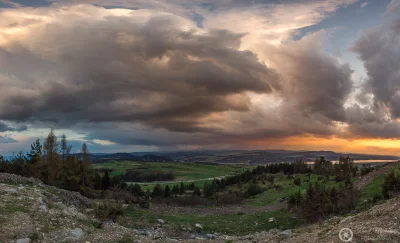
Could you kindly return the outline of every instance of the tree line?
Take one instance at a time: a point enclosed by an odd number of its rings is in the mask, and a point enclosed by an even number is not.
[[[68,144],[67,137],[63,134],[59,140],[52,129],[42,144],[38,138],[33,144],[32,142],[30,150],[27,154],[19,153],[9,161],[4,160],[0,155],[0,172],[16,174],[28,177],[34,177],[40,179],[43,183],[65,189],[75,191],[87,191],[88,189],[99,190],[106,190],[112,187],[120,185],[120,179],[116,177],[109,177],[108,173],[102,176],[92,168],[90,154],[87,146],[85,142],[83,143],[79,154],[71,154],[72,146]]]

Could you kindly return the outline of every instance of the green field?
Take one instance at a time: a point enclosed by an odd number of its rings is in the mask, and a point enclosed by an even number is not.
[[[230,175],[239,172],[241,172],[251,167],[247,165],[222,165],[200,164],[190,163],[168,162],[147,162],[125,161],[110,161],[106,163],[93,164],[95,169],[108,169],[112,170],[110,174],[112,176],[125,174],[127,170],[132,169],[145,172],[148,171],[172,172],[176,177],[173,181],[165,182],[160,182],[163,186],[168,185],[173,185],[181,181],[188,182],[194,182],[198,186],[202,187],[203,185],[208,179],[218,177]],[[144,190],[150,189],[151,190],[157,182],[150,182],[146,183],[140,183]]]

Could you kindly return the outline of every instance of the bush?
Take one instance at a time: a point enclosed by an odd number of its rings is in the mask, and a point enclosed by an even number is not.
[[[197,187],[195,187],[192,194],[194,196],[201,196],[201,193],[199,188]]]
[[[368,174],[374,170],[374,167],[372,166],[363,164],[363,165],[360,171],[361,176],[364,176]]]
[[[151,195],[153,198],[158,197],[162,197],[164,194],[164,192],[160,184],[157,184],[153,189],[153,191]]]
[[[400,194],[400,172],[398,171],[392,171],[386,175],[384,179],[384,182],[382,188],[382,196],[386,199],[393,197],[399,194]]]
[[[276,177],[271,175],[267,177],[267,180],[271,183],[272,183],[273,185],[275,178]]]
[[[300,178],[296,178],[294,181],[294,185],[299,186],[301,186],[302,182],[301,184],[301,179]]]
[[[247,196],[250,197],[257,195],[265,191],[264,190],[264,189],[255,184],[252,184],[248,187],[247,192]]]
[[[108,203],[104,202],[104,203],[97,204],[94,209],[95,215],[101,222],[106,222],[104,221],[112,220],[114,223],[117,219],[117,218],[123,214],[123,205],[120,203]]]
[[[283,192],[283,188],[284,189],[281,185],[276,185],[275,184],[274,189],[279,192]]]
[[[314,185],[310,184],[305,194],[297,192],[289,197],[288,206],[291,209],[301,218],[308,222],[315,222],[321,219],[329,217],[333,215],[342,214],[348,213],[355,208],[356,194],[352,186],[348,186],[336,188],[324,188],[317,183]]]
[[[299,207],[303,201],[304,199],[303,194],[299,191],[291,195],[290,196],[288,202],[288,207],[290,208]]]

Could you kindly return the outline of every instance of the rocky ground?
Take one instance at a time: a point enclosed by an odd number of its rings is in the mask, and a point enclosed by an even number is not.
[[[212,235],[202,234],[188,234],[178,238],[168,238],[163,229],[164,222],[160,218],[158,227],[145,230],[130,229],[111,222],[105,223],[100,227],[100,223],[94,216],[91,201],[77,193],[67,191],[45,185],[38,180],[7,174],[0,173],[0,242],[16,242],[20,243],[31,242],[158,242],[290,242],[294,243],[303,242],[342,242],[339,237],[339,231],[344,228],[352,229],[353,236],[353,242],[400,242],[400,198],[395,198],[361,213],[344,217],[335,217],[320,223],[301,227],[293,231],[289,230],[284,231],[273,230],[240,237],[227,236],[216,234]],[[202,227],[200,224],[192,227]]]

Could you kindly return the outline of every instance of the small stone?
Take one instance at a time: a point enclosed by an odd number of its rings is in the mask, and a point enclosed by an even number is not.
[[[292,233],[290,229],[283,231],[279,234],[282,235],[290,237]]]
[[[47,210],[47,209],[46,205],[40,205],[39,207],[42,211],[46,212]]]
[[[22,238],[24,239],[20,239],[16,240],[16,243],[30,243],[31,241],[31,239],[29,238]]]
[[[199,229],[203,229],[202,225],[200,224],[195,224],[195,227]]]
[[[152,238],[153,236],[153,235],[150,231],[146,231],[145,233],[147,237],[148,237]]]
[[[208,234],[205,236],[209,239],[213,239],[216,237],[212,234]]]
[[[161,219],[157,219],[157,222],[161,224],[164,224],[165,222],[165,221]]]

